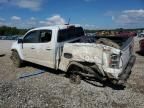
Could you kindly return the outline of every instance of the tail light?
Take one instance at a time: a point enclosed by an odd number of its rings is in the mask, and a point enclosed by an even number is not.
[[[110,68],[119,68],[120,59],[120,55],[116,54],[112,54],[111,53],[110,58],[109,64]]]

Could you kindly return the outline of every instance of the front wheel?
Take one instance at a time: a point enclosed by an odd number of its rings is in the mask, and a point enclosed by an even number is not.
[[[17,67],[21,67],[23,62],[20,58],[19,54],[15,51],[12,51],[11,60],[12,58],[13,64]]]

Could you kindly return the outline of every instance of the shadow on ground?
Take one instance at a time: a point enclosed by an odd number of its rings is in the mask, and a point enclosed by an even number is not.
[[[0,57],[3,57],[7,54],[0,54]]]
[[[90,79],[86,80],[88,79],[84,79],[85,83],[86,81],[87,83],[92,85],[96,87],[102,87],[100,88],[108,87],[112,88],[114,90],[124,90],[126,86],[124,85],[120,85],[114,84],[111,82],[107,80],[105,81],[101,81],[97,79],[92,79],[94,80]],[[101,85],[97,84],[98,81]]]
[[[33,67],[39,70],[31,74],[24,76],[20,77],[22,78],[26,78],[29,77],[34,76],[45,73],[45,72],[49,72],[56,75],[61,75],[63,77],[69,78],[69,75],[68,74],[64,72],[59,70],[55,70],[50,68],[35,64],[27,62],[26,65],[27,66]],[[124,90],[125,86],[123,85],[116,85],[112,83],[109,81],[101,81],[97,79],[93,78],[82,78],[82,80],[89,84],[94,85],[92,86],[104,88],[105,87],[109,87],[115,90]],[[101,84],[97,84],[97,82],[99,83]]]
[[[136,55],[137,54],[141,56],[144,56],[144,52],[140,51],[136,51]]]

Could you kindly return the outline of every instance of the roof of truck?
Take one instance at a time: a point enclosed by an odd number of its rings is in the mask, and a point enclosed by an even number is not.
[[[32,30],[36,30],[47,29],[51,29],[49,30],[56,29],[67,29],[65,28],[73,26],[76,27],[80,27],[80,25],[76,24],[78,25],[74,24],[76,25],[58,25],[50,26],[40,27],[32,29]]]

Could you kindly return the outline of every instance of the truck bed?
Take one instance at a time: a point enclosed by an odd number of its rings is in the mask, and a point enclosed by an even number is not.
[[[128,37],[116,36],[83,36],[82,38],[76,41],[73,42],[76,43],[78,42],[83,43],[97,43],[95,42],[101,38],[103,38],[108,39],[117,44],[121,47],[119,48],[122,49],[130,42],[131,42],[132,37]]]

